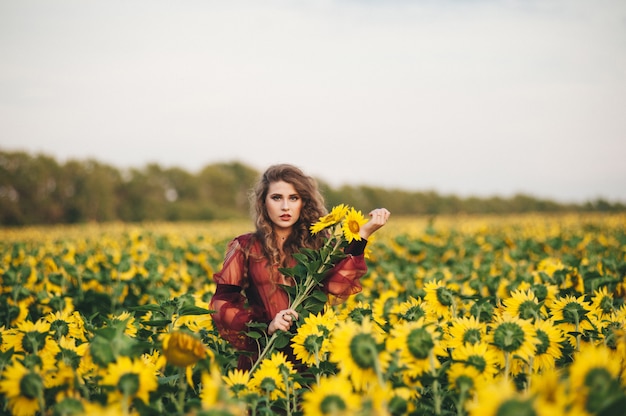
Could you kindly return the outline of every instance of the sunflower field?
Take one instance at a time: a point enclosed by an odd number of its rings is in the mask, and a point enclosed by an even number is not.
[[[616,415],[626,407],[626,215],[574,215],[430,218],[394,218],[370,240],[366,252],[369,271],[362,279],[363,291],[340,304],[328,305],[306,316],[302,314],[287,341],[306,368],[297,370],[279,349],[261,359],[251,373],[236,370],[237,354],[214,330],[208,305],[215,288],[212,275],[220,269],[228,240],[251,229],[247,221],[173,224],[119,224],[12,228],[0,229],[0,413],[15,415],[419,415]],[[268,341],[257,331],[259,347]]]

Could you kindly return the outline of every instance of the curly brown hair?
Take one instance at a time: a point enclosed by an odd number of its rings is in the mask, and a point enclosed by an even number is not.
[[[304,247],[316,249],[322,245],[324,236],[320,234],[312,235],[309,229],[310,225],[317,221],[328,212],[325,206],[324,199],[319,190],[316,180],[305,174],[298,167],[288,164],[277,164],[269,167],[262,175],[250,194],[252,215],[256,228],[255,237],[261,240],[264,252],[271,264],[277,264],[283,266],[286,259]],[[292,185],[302,200],[302,207],[298,221],[294,225],[291,233],[283,245],[284,259],[281,259],[274,229],[266,208],[265,202],[270,184],[278,181],[283,181]]]

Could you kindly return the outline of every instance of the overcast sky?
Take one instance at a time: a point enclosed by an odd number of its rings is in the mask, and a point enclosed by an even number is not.
[[[122,168],[142,167],[151,162],[195,172],[210,163],[237,160],[261,170],[273,163],[290,162],[332,185],[358,184],[481,196],[509,196],[520,192],[567,202],[580,202],[600,197],[626,203],[626,0],[413,0],[169,1],[149,0],[65,1],[0,0],[0,150],[48,154],[60,161],[91,158]]]

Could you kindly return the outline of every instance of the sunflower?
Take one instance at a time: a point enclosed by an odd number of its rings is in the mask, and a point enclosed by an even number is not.
[[[422,300],[414,297],[412,297],[401,303],[395,303],[392,307],[389,314],[389,322],[392,327],[399,322],[408,321],[415,321],[420,318],[425,317],[426,313]]]
[[[503,356],[505,372],[505,377],[508,377],[512,358],[520,359],[527,363],[532,355],[533,356],[536,350],[536,344],[539,342],[536,336],[536,331],[531,322],[504,313],[502,316],[496,318],[492,326],[489,340],[496,348],[502,352]]]
[[[237,398],[241,398],[245,396],[248,392],[248,384],[250,379],[250,375],[248,371],[238,369],[234,369],[229,371],[226,376],[222,376],[223,381],[229,389],[232,395]]]
[[[462,397],[467,397],[469,393],[472,393],[481,388],[486,384],[486,380],[484,376],[481,375],[478,369],[472,366],[468,366],[461,363],[453,363],[448,368],[446,372],[449,384],[453,390],[461,394]]]
[[[519,394],[511,382],[502,379],[500,382],[487,385],[487,386],[478,390],[476,400],[469,402],[467,406],[469,411],[469,416],[517,416],[522,415],[527,416],[540,415],[531,398],[525,395]]]
[[[330,213],[320,218],[317,222],[310,226],[310,230],[313,235],[341,221],[345,217],[348,212],[349,208],[345,204],[340,204],[340,205],[333,207]]]
[[[376,323],[382,327],[384,327],[388,321],[388,317],[390,310],[396,302],[398,298],[398,292],[391,290],[385,290],[373,301],[372,308],[373,318]]]
[[[325,341],[327,346],[329,342],[323,332],[315,328],[301,328],[298,329],[298,333],[292,338],[292,346],[295,356],[304,363],[310,366],[319,366],[320,362],[325,361],[326,352],[328,351],[328,346],[322,353],[322,348]]]
[[[357,211],[352,206],[348,211],[343,221],[342,228],[345,238],[348,242],[352,242],[354,240],[360,241],[361,237],[359,233],[361,226],[368,222],[368,221],[363,215],[361,211]]]
[[[203,359],[209,355],[209,351],[204,345],[200,339],[189,333],[178,330],[164,336],[162,344],[163,353],[168,363],[178,367],[187,367],[192,365]]]
[[[5,368],[3,372],[3,378],[0,382],[0,390],[8,400],[8,404],[13,415],[18,416],[29,416],[34,415],[45,408],[44,399],[44,381],[41,375],[37,372],[30,370],[20,363],[16,359],[11,366]]]
[[[35,322],[25,320],[17,325],[14,330],[8,330],[3,337],[3,342],[6,343],[7,349],[13,348],[15,352],[21,352],[29,354],[37,354],[41,351],[46,350],[58,352],[58,345],[54,342],[50,336],[50,324],[41,319]]]
[[[434,325],[426,325],[423,319],[411,322],[405,322],[398,325],[391,330],[388,342],[388,348],[392,351],[397,351],[398,357],[399,365],[405,368],[406,377],[417,378],[425,372],[435,370],[439,365],[439,361],[434,359],[434,350],[439,340],[439,333],[434,329]]]
[[[426,293],[424,297],[424,306],[430,314],[438,319],[443,319],[450,320],[456,313],[456,299],[454,294],[445,284],[442,280],[431,280],[424,285],[424,289]]]
[[[115,326],[116,324],[120,324],[124,325],[124,333],[131,337],[136,337],[138,329],[135,323],[135,317],[130,313],[125,311],[117,315],[109,316],[111,326]]]
[[[267,396],[272,401],[286,397],[287,390],[296,389],[301,387],[298,382],[293,382],[293,385],[288,385],[296,373],[291,362],[287,360],[285,355],[281,352],[274,352],[271,357],[262,361],[259,366],[254,372],[248,384],[249,389],[258,393],[263,396]]]
[[[532,359],[532,371],[541,372],[545,370],[554,368],[558,359],[562,356],[561,342],[565,341],[565,336],[560,328],[554,324],[553,320],[537,320],[534,324],[536,332],[536,336],[539,342],[536,346],[536,352]]]
[[[347,416],[357,414],[361,407],[361,403],[360,396],[354,393],[350,381],[343,377],[337,376],[321,378],[319,383],[312,386],[311,390],[304,392],[302,396],[302,409],[305,416],[331,415],[338,416],[344,415]]]
[[[466,366],[474,367],[485,380],[492,379],[498,374],[500,360],[497,349],[485,342],[479,342],[481,343],[470,344],[466,344],[452,350],[451,357],[454,363],[462,364]]]
[[[503,300],[504,307],[503,311],[513,316],[517,316],[522,319],[529,320],[534,320],[543,318],[545,315],[545,311],[532,290],[521,291],[520,289],[512,292],[510,297]]]
[[[210,371],[203,371],[201,375],[201,382],[202,388],[199,395],[203,408],[208,409],[212,408],[222,400],[222,378],[219,369],[215,365],[211,365]]]
[[[81,315],[78,311],[70,312],[62,312],[58,311],[58,312],[48,314],[45,318],[45,321],[50,324],[50,328],[54,335],[55,339],[59,340],[62,337],[70,337],[80,341],[86,342],[87,340],[85,333],[85,325]]]
[[[203,330],[209,331],[213,329],[213,320],[210,314],[206,313],[204,314],[193,315],[175,316],[173,318],[174,324],[172,329],[179,330],[185,328],[195,333],[197,333]],[[201,308],[208,310],[210,310],[209,303],[197,298],[195,294],[195,306]]]
[[[534,395],[537,402],[537,407],[541,409],[548,415],[575,415],[570,408],[571,407],[563,372],[555,368],[551,368],[539,373],[532,373],[530,380],[530,392]]]
[[[568,340],[573,347],[578,347],[580,340],[580,333],[586,330],[594,330],[593,325],[589,322],[588,315],[592,309],[590,303],[584,300],[584,296],[576,297],[571,295],[567,295],[562,297],[557,298],[554,302],[549,305],[555,323],[558,324],[567,335]]]
[[[373,313],[371,306],[367,303],[362,301],[356,301],[357,296],[353,296],[348,298],[346,302],[343,304],[341,309],[340,309],[337,317],[339,321],[351,320],[358,323],[361,323],[365,317],[372,319]]]
[[[129,358],[131,357],[119,356],[116,361],[108,365],[104,373],[101,384],[111,388],[110,402],[117,402],[125,398],[127,399],[138,398],[148,405],[149,401],[149,394],[157,389],[158,385],[156,372],[154,368],[146,365],[142,360]]]
[[[326,360],[327,355],[330,350],[330,342],[329,335],[337,324],[338,320],[331,308],[323,314],[319,313],[316,315],[311,314],[304,319],[304,323],[299,327],[297,333],[292,339],[292,346],[295,356],[304,363],[310,366],[317,365],[322,361]]]
[[[450,321],[450,325],[446,328],[443,342],[445,347],[453,349],[468,344],[470,345],[479,343],[485,341],[487,328],[486,324],[481,322],[475,316],[470,316],[468,317],[461,317],[454,318]]]
[[[381,381],[381,377],[389,361],[389,354],[385,351],[380,352],[380,348],[384,342],[384,334],[376,327],[372,323],[369,317],[365,317],[360,325],[351,320],[340,322],[332,335],[332,348],[330,356],[331,361],[337,363],[341,372],[349,377],[357,391],[363,391],[370,385]]]
[[[609,293],[607,287],[605,286],[600,289],[596,290],[593,295],[591,301],[591,314],[597,317],[598,320],[610,320],[613,314],[616,310],[614,299],[612,294]]]
[[[569,366],[569,374],[570,386],[573,396],[580,405],[588,410],[593,414],[601,410],[600,406],[623,393],[619,381],[621,366],[613,351],[603,345],[597,346],[590,344],[583,344],[579,352],[575,354],[573,363]]]

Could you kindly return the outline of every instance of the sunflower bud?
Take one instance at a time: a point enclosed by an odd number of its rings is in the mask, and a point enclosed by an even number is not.
[[[176,331],[167,336],[163,342],[163,353],[168,363],[180,367],[186,367],[194,364],[206,357],[207,351],[202,342],[191,334],[180,331]]]

